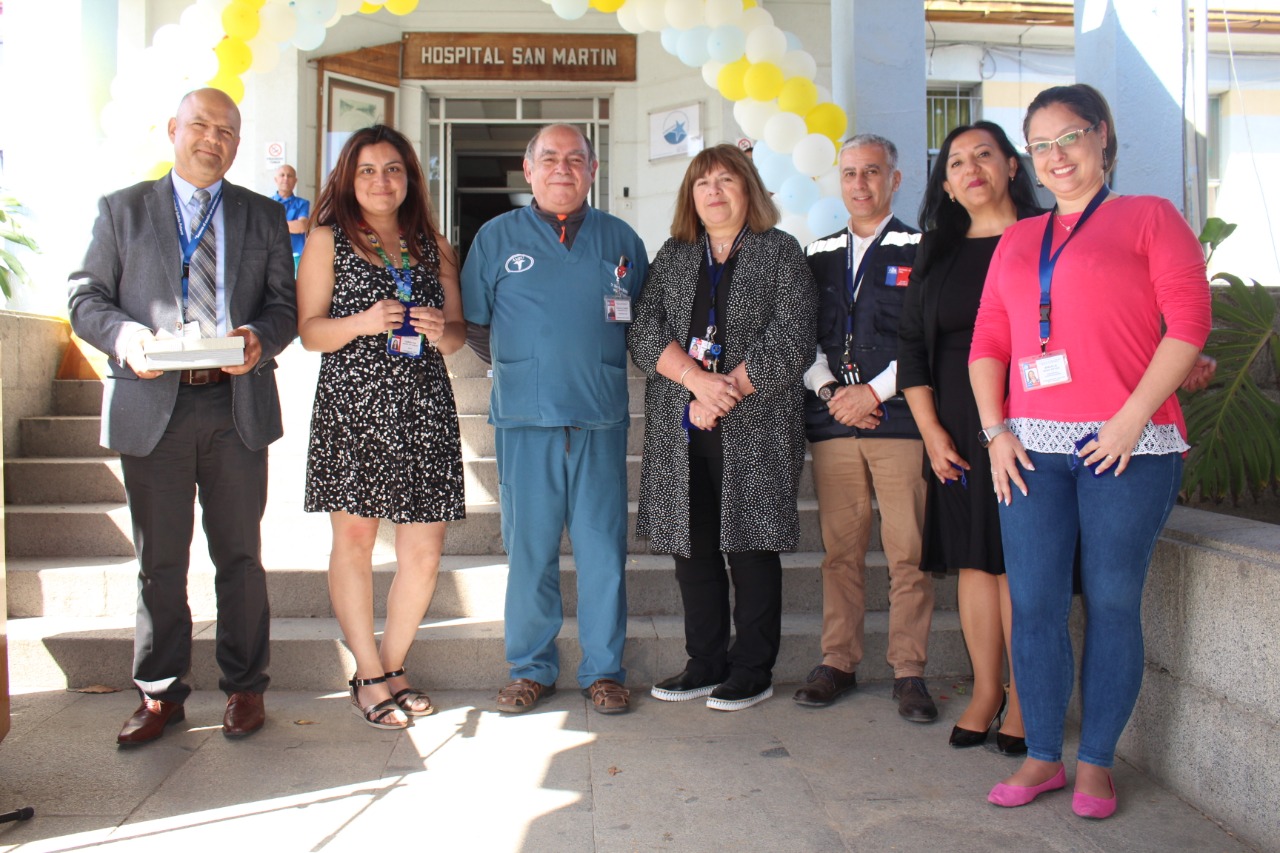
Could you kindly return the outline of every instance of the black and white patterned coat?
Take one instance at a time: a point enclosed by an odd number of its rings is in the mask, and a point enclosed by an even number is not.
[[[814,358],[816,289],[802,250],[793,236],[772,228],[760,234],[748,233],[739,248],[723,324],[725,357],[720,368],[727,374],[745,357],[748,375],[756,390],[721,419],[724,464],[720,543],[722,551],[794,550],[800,537],[796,499],[805,450],[802,375]],[[682,415],[692,396],[683,386],[656,373],[657,361],[671,340],[687,351],[692,308],[704,251],[703,243],[684,243],[669,239],[651,265],[627,338],[633,361],[646,374],[645,431],[637,536],[649,538],[652,551],[689,556],[689,460]]]

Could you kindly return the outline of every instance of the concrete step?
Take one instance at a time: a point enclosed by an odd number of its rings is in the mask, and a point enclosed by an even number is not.
[[[93,457],[116,456],[114,452],[101,447],[99,443],[101,419],[99,415],[55,415],[22,418],[19,423],[19,440],[23,457]]]
[[[10,557],[132,557],[131,523],[126,504],[119,502],[75,504],[6,505],[5,552]],[[263,521],[264,540],[263,547],[264,563],[271,565],[274,556],[301,547],[311,550],[328,547],[332,533],[326,514],[302,512],[298,502],[277,502],[269,506]],[[496,503],[468,504],[466,519],[449,523],[443,553],[451,555],[493,555],[502,553],[500,509]],[[799,500],[801,534],[798,551],[822,551],[816,500]],[[635,538],[636,503],[628,504],[628,552],[639,554],[649,553],[648,541]],[[394,546],[394,525],[384,521],[380,526],[378,537],[379,546],[389,551]],[[193,552],[207,552],[197,507]],[[871,549],[879,549],[878,525],[873,525]],[[561,554],[570,553],[567,531],[562,540]]]
[[[99,415],[101,411],[102,382],[98,380],[54,380],[53,385],[53,415]]]
[[[8,621],[9,662],[12,689],[20,693],[102,684],[129,690],[134,627],[132,618],[28,618]],[[407,665],[411,678],[423,689],[496,689],[506,681],[508,669],[505,660],[502,622],[490,619],[430,619],[424,621]],[[335,619],[273,618],[271,625],[272,647],[270,671],[273,688],[285,690],[344,690],[354,666]],[[630,685],[641,687],[678,672],[686,662],[681,616],[631,616],[627,626],[628,641],[624,659]],[[782,646],[774,672],[775,682],[800,682],[820,659],[821,615],[784,613]],[[956,613],[935,613],[931,636],[928,675],[934,678],[965,677],[970,671]],[[884,661],[888,630],[887,613],[867,614],[864,660],[858,671],[860,682],[891,680],[893,673]],[[203,619],[195,625],[190,683],[197,690],[217,690],[219,673],[214,659],[215,623]],[[575,689],[574,673],[580,661],[576,620],[569,618],[558,641],[561,664],[560,687]]]
[[[125,495],[119,456],[105,457],[34,458],[7,459],[4,464],[4,496],[7,503],[20,505],[59,504],[79,502],[124,502]]]
[[[19,558],[8,561],[8,616],[12,618],[52,617],[95,618],[127,618],[134,613],[137,591],[137,564],[133,558]],[[508,564],[504,557],[476,556],[444,556],[430,613],[435,617],[502,619]],[[294,553],[295,562],[267,565],[271,614],[283,618],[331,617],[327,579],[327,555]],[[682,610],[672,559],[665,555],[632,554],[627,561],[628,611],[633,616],[680,614]],[[784,611],[821,613],[821,553],[801,552],[782,555]],[[212,618],[216,613],[212,568],[206,554],[194,552],[188,586],[189,605],[196,618]],[[869,555],[866,576],[866,607],[871,611],[888,609],[888,581],[884,555],[875,551]],[[387,593],[397,567],[393,557],[378,556],[373,571],[375,616],[384,617]],[[572,554],[561,561],[561,587],[566,615],[577,613],[577,570]],[[937,611],[955,610],[956,581],[949,578],[934,581]]]

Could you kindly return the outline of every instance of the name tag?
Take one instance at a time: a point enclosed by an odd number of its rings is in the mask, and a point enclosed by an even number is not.
[[[1024,390],[1031,391],[1071,382],[1071,376],[1067,356],[1064,350],[1059,350],[1020,359],[1018,365],[1020,376]]]
[[[615,323],[630,323],[632,319],[632,303],[629,296],[608,296],[604,298],[606,322]]]

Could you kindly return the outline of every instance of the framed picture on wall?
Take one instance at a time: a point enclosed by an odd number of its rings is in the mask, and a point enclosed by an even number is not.
[[[396,125],[396,90],[370,82],[326,74],[322,147],[322,180],[332,171],[341,148],[355,131],[377,124]]]
[[[700,125],[701,103],[691,103],[667,109],[663,109],[649,112],[649,160],[655,160],[679,156],[692,157],[702,150],[703,144],[702,130]]]

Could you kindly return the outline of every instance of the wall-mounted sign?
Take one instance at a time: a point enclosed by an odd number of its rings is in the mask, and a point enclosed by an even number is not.
[[[654,111],[649,113],[649,135],[650,161],[676,156],[694,156],[703,149],[702,130],[700,124],[701,102],[668,109]]]
[[[405,79],[442,79],[540,81],[634,81],[636,77],[636,38],[632,35],[497,33],[404,33],[401,75]]]

